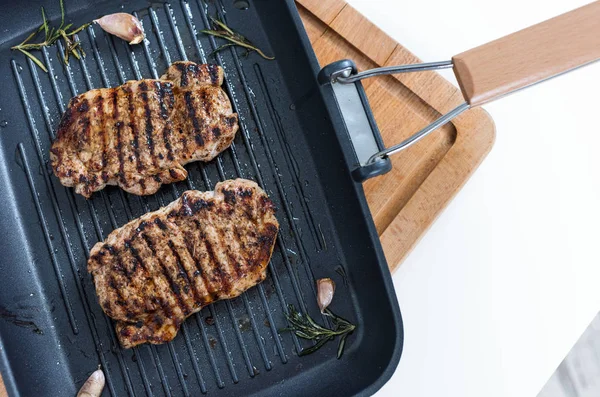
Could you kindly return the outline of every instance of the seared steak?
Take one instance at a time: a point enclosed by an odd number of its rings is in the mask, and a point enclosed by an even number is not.
[[[93,276],[100,304],[106,314],[117,321],[116,328],[120,343],[127,348],[146,342],[158,344],[172,340],[184,319],[216,300],[233,298],[264,280],[279,226],[274,214],[274,206],[264,191],[251,181],[239,179],[217,183],[214,192],[187,191],[177,200],[167,206],[143,216],[112,232],[106,240],[93,246],[88,263],[88,270]]]
[[[233,113],[229,99],[221,87],[223,80],[223,69],[215,65],[199,65],[192,62],[174,62],[160,80],[147,79],[127,82],[119,87],[95,89],[72,98],[60,122],[57,135],[50,152],[51,163],[55,174],[65,186],[74,186],[76,192],[86,197],[108,185],[117,185],[131,193],[141,195],[153,194],[160,188],[161,184],[184,180],[188,176],[183,164],[194,161],[210,161],[231,144],[238,128],[237,114]]]

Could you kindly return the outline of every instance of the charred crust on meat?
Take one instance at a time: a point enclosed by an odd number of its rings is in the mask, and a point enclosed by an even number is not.
[[[166,225],[164,223],[160,218],[156,218],[154,221],[154,224],[158,226],[161,230],[166,231],[168,229]]]
[[[163,275],[167,281],[178,303],[179,308],[185,313],[190,311],[184,303],[181,295],[181,291],[179,285],[173,280],[168,271],[163,261],[157,253],[154,243],[149,236],[142,232],[141,236],[144,240],[151,251],[153,255],[156,259]]]
[[[155,86],[158,96],[158,102],[160,109],[160,113],[161,117],[165,120],[169,118],[169,111],[165,103],[165,97],[170,89],[169,85],[156,81]]]
[[[141,221],[143,222],[140,222],[136,229],[135,228],[137,234],[138,234],[144,231],[148,225],[149,224],[145,221]]]
[[[260,207],[264,209],[275,209],[275,207],[272,201],[266,196],[261,196],[259,200],[260,202]]]
[[[195,269],[196,269],[193,273],[193,277],[201,277],[203,282],[207,289],[207,291],[210,291],[210,287],[207,280],[204,276],[204,272],[202,271],[202,267],[198,259],[195,254],[195,250],[193,246],[193,242],[194,238],[190,235],[192,234],[187,232],[184,240],[185,246],[188,252],[194,263]],[[201,295],[196,290],[196,295],[195,302],[203,302],[207,299],[203,299]]]
[[[233,127],[237,122],[237,115],[233,115],[225,118],[226,123],[229,128],[233,128]]]
[[[83,113],[89,111],[89,105],[88,100],[84,98],[81,102],[77,108],[77,110],[81,113]]]
[[[121,132],[121,128],[123,123],[120,120],[115,123],[117,142],[116,148],[118,153],[119,167],[119,172],[117,175],[121,183],[125,184],[124,175],[124,164]],[[118,98],[117,90],[114,90],[112,93],[113,114],[115,119],[118,119],[119,115]]]
[[[143,260],[142,259],[138,250],[132,245],[130,240],[129,244],[126,244],[126,247],[132,255],[136,262],[143,271],[143,272],[147,274],[148,272],[147,267]]]
[[[133,138],[131,143],[134,151],[136,162],[136,167],[137,171],[141,173],[143,170],[143,166],[141,162],[139,148],[139,136],[135,120],[135,107],[134,103],[133,92],[129,86],[122,86],[127,95],[127,100],[128,106],[127,106],[129,117],[129,121],[128,125],[131,131]],[[142,187],[144,190],[145,188],[143,185]]]
[[[61,120],[59,124],[58,129],[57,139],[61,139],[63,134],[67,132],[73,122],[73,107],[70,105],[63,114],[61,118]]]
[[[163,139],[165,147],[167,150],[167,157],[169,161],[174,161],[175,158],[174,158],[172,146],[170,142],[170,138],[172,134],[172,130],[168,126],[163,129]],[[164,156],[162,153],[160,153],[159,156],[162,160]]]
[[[208,69],[211,82],[213,85],[217,85],[219,78],[219,68],[218,66],[213,64],[214,65],[208,65]]]
[[[199,198],[195,199],[190,197],[190,196],[187,192],[182,195],[182,204],[181,209],[179,215],[185,216],[189,216],[194,215],[200,211],[207,208],[211,208],[215,205],[213,201],[207,201],[203,199]]]
[[[175,260],[178,270],[178,277],[184,279],[186,284],[183,288],[185,293],[189,293],[190,287],[194,284],[192,284],[184,267],[181,257],[174,244],[171,240],[167,240],[167,244],[175,258]],[[197,294],[197,293],[194,289],[192,289],[194,301]]]
[[[200,102],[202,106],[203,110],[205,114],[209,114],[212,112],[213,108],[211,100],[209,100],[208,95],[207,88],[205,88],[201,90],[200,95]]]
[[[147,94],[148,87],[145,81],[139,84],[142,89],[141,97],[143,103],[145,118],[145,125],[146,143],[151,156],[150,156],[155,166],[157,165],[157,158],[155,152],[153,133],[154,133],[154,129],[152,121],[152,112],[150,107],[148,93]]]
[[[226,274],[223,270],[221,263],[216,256],[211,242],[204,234],[201,238],[205,244],[206,250],[211,262],[215,264],[212,269],[212,273],[213,279],[216,274],[216,279],[220,281],[222,286],[223,291],[227,293],[231,291],[231,286]]]
[[[223,193],[225,202],[229,204],[234,205],[236,202],[236,195],[235,191],[234,191],[223,189],[222,192]]]
[[[194,131],[194,138],[197,145],[201,146],[205,143],[201,135],[201,126],[196,113],[196,109],[193,103],[192,92],[188,91],[184,93],[184,100],[187,108],[188,114],[191,120]]]
[[[185,87],[189,85],[188,76],[188,71],[185,64],[183,63],[178,63],[177,62],[176,67],[180,73],[180,85],[181,87]]]
[[[98,94],[95,100],[95,104],[97,111],[99,115],[99,121],[102,126],[100,129],[98,138],[101,142],[102,149],[101,160],[101,165],[102,169],[106,168],[107,164],[106,143],[106,128],[104,128],[106,115],[104,109],[104,94]],[[107,180],[102,180],[105,182]]]
[[[253,195],[253,190],[251,189],[239,189],[237,194],[243,198],[251,198]]]
[[[211,131],[214,138],[219,138],[221,135],[221,131],[219,127],[213,127]]]
[[[181,209],[179,215],[188,216],[193,214],[192,211],[190,204],[190,196],[188,192],[183,192],[185,193],[181,196],[182,204]],[[174,216],[178,215],[177,211],[173,210],[169,215]]]
[[[131,274],[128,269],[126,265],[123,261],[119,260],[118,261],[116,265],[116,269],[126,277],[129,282],[131,279]]]

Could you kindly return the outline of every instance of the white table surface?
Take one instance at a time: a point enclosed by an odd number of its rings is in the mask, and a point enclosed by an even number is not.
[[[515,397],[536,395],[600,308],[600,150],[599,114],[600,64],[595,64],[485,106],[497,125],[497,138],[494,148],[477,172],[444,212],[393,277],[405,324],[405,343],[402,359],[392,379],[377,393],[378,397],[406,396]],[[346,0],[404,46],[426,61],[445,60],[460,52],[583,5],[586,0],[505,0],[496,2],[477,0]]]

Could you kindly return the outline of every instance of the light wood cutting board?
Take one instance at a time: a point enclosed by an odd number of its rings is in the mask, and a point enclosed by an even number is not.
[[[394,271],[449,202],[479,165],[493,145],[495,130],[491,119],[483,109],[473,109],[460,116],[451,123],[400,154],[392,157],[393,169],[390,173],[365,182],[365,190],[390,268]],[[295,0],[319,62],[324,65],[343,58],[353,59],[360,70],[381,66],[420,62],[418,58],[392,39],[342,0]],[[362,81],[387,147],[399,142],[463,101],[460,91],[434,71],[421,73],[381,77]],[[1,376],[0,377],[0,397],[7,396]]]
[[[477,108],[468,111],[408,149],[391,157],[393,169],[387,174],[365,182],[365,189],[371,211],[391,270],[396,269],[437,217],[472,174],[490,150],[494,142],[495,130],[492,120],[484,110]],[[322,66],[338,60],[348,58],[354,60],[360,70],[381,66],[418,63],[419,59],[387,35],[343,0],[296,0],[299,11],[318,59]],[[464,101],[459,90],[434,71],[373,78],[362,81],[386,146],[390,146],[403,140]]]

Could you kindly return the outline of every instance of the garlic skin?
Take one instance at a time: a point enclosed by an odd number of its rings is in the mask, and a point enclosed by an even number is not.
[[[91,375],[86,381],[78,392],[77,397],[100,397],[102,393],[103,389],[105,385],[105,378],[104,374],[102,370],[99,369],[94,372]]]
[[[332,301],[334,295],[335,289],[335,284],[333,280],[329,278],[323,278],[317,280],[317,295],[318,305],[322,314],[325,310],[329,306]]]
[[[142,26],[139,20],[132,15],[127,13],[114,13],[102,17],[93,21],[95,23],[99,24],[102,29],[109,33],[129,42],[130,45],[137,44],[144,40],[145,36]]]

